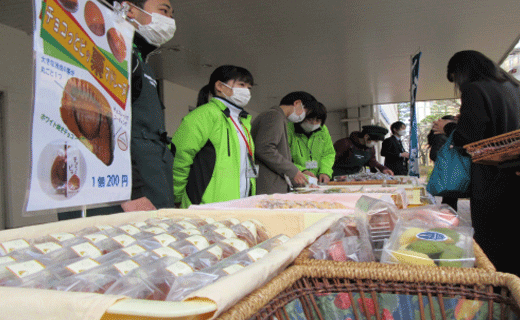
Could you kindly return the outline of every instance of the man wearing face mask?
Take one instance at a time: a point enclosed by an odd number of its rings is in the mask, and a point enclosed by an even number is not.
[[[147,58],[150,53],[170,40],[174,35],[176,27],[170,0],[133,0],[121,1],[125,9],[127,20],[131,22],[136,29],[134,40],[132,56],[132,122],[131,145],[132,177],[132,199],[147,197],[157,208],[174,207],[172,170],[173,162],[173,155],[169,148],[170,140],[167,136],[165,127],[164,106],[159,97],[156,80],[152,69],[147,62]]]
[[[146,61],[147,55],[172,38],[176,29],[175,22],[172,17],[173,11],[169,0],[111,0],[107,1],[114,6],[114,11],[131,23],[136,29],[133,46],[132,57],[132,112],[131,153],[132,175],[132,200],[144,197],[148,198],[156,208],[166,208],[174,206],[173,191],[173,181],[171,173],[173,162],[173,152],[168,147],[170,143],[165,130],[164,107],[158,95],[157,84],[153,71]],[[118,213],[124,211],[120,205],[89,209],[86,216],[91,216]],[[81,217],[81,211],[58,212],[58,219],[63,220]]]
[[[287,122],[288,139],[294,164],[301,171],[308,176],[316,177],[320,183],[328,183],[333,173],[332,167],[335,159],[335,152],[329,131],[325,123],[327,116],[327,112],[325,107],[322,103],[318,103],[315,107],[314,103],[308,107],[305,120],[300,123]]]
[[[398,121],[393,123],[390,127],[392,133],[391,137],[385,139],[382,144],[381,156],[385,157],[384,165],[393,171],[397,175],[408,175],[408,165],[409,153],[405,151],[402,142],[403,137],[406,135],[406,126],[402,121]]]
[[[290,93],[281,100],[280,105],[272,108],[256,117],[252,123],[251,133],[255,144],[255,154],[257,162],[259,165],[259,172],[257,180],[257,194],[263,194],[286,193],[295,185],[305,185],[308,181],[305,175],[296,166],[293,162],[287,136],[287,121],[297,123],[304,120],[307,108],[318,103],[314,97],[307,92],[300,91]]]
[[[336,151],[336,157],[333,169],[333,176],[338,176],[359,173],[364,166],[368,166],[374,170],[378,170],[386,174],[394,175],[394,173],[387,167],[380,164],[375,158],[375,151],[374,147],[377,141],[384,141],[384,136],[388,133],[387,129],[379,126],[370,125],[362,127],[362,132],[352,132],[348,138],[344,138],[339,140],[334,143],[334,147]]]

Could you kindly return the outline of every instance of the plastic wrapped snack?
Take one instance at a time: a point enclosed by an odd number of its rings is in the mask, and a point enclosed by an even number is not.
[[[473,249],[473,228],[469,227],[436,227],[417,221],[407,221],[399,220],[388,243],[385,245],[382,257],[380,262],[395,264],[401,263],[407,264],[437,266],[454,267],[473,267],[475,260]]]
[[[204,249],[210,245],[209,241],[202,235],[193,235],[182,240],[176,241],[171,243],[166,246],[180,253],[185,257]]]
[[[220,261],[232,255],[245,250],[249,249],[248,244],[244,241],[237,238],[228,238],[211,245],[206,248],[181,260],[186,263],[195,271],[210,267],[214,265]]]
[[[63,279],[53,284],[52,289],[63,291],[82,292],[104,293],[108,288],[120,278],[125,276],[138,268],[149,264],[156,260],[153,254],[148,252],[135,256],[131,259],[123,256],[123,255],[109,263],[105,263],[83,272]]]
[[[452,209],[449,205],[443,204],[439,205],[430,205],[402,210],[399,211],[399,215],[400,219],[411,221],[420,221],[435,227],[455,227],[460,226],[471,227],[472,225],[471,220],[461,218],[456,211]]]
[[[374,261],[374,257],[372,249],[366,229],[360,220],[356,221],[356,217],[346,216],[339,219],[336,223],[332,225],[326,233],[318,238],[309,248],[314,259],[324,260],[345,261],[350,261],[363,262]]]
[[[180,259],[168,256],[157,260],[147,265],[137,268],[115,282],[106,290],[105,294],[122,294],[135,299],[160,300],[165,300],[166,297],[170,289],[173,279],[176,277],[174,273],[167,271],[168,268],[175,270],[173,266],[180,267],[177,263]]]
[[[91,234],[101,233],[106,235],[110,237],[115,236],[121,233],[121,231],[114,227],[110,225],[96,225],[98,226],[88,227],[83,229],[77,232],[75,232],[75,235],[79,237]]]
[[[233,218],[229,218],[217,221],[216,221],[203,226],[198,229],[203,233],[212,230],[225,227],[230,228],[235,225],[240,223],[239,219]]]
[[[265,256],[269,252],[278,246],[286,242],[289,238],[285,235],[281,234],[276,236],[253,247],[233,255],[212,266],[199,271],[191,272],[175,278],[167,296],[166,300],[171,301],[180,301],[187,295],[216,281],[221,278],[239,271]]]
[[[67,232],[62,232],[60,233],[55,233],[36,238],[28,240],[31,245],[42,243],[53,242],[57,243],[64,247],[70,246],[84,241],[81,237],[77,237],[75,234]]]
[[[30,243],[27,240],[23,239],[17,239],[13,240],[7,241],[0,243],[0,256],[4,256],[16,251],[28,249],[30,247]]]
[[[381,254],[385,241],[389,239],[392,232],[398,219],[398,209],[394,204],[367,196],[363,195],[356,203],[355,210],[355,214],[359,221],[362,221],[366,228],[376,261],[380,261]]]

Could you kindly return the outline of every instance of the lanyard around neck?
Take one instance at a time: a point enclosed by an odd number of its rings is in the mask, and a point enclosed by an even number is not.
[[[229,119],[230,118],[237,130],[239,132],[245,143],[248,151],[248,158],[250,162],[252,169],[255,175],[259,174],[258,173],[256,169],[255,164],[253,158],[253,154],[252,149],[249,143],[244,134],[240,129],[237,124],[234,120],[230,115]],[[246,131],[248,135],[249,139],[251,137],[249,132],[245,126],[242,126]]]

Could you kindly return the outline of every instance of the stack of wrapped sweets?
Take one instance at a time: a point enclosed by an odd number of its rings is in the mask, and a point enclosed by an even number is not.
[[[328,229],[326,233],[319,237],[309,248],[312,254],[312,258],[322,260],[346,261],[365,262],[375,261],[371,244],[369,240],[366,226],[364,225],[364,221],[353,216],[346,216],[341,218]]]
[[[241,222],[233,218],[220,220],[192,218],[186,219],[153,218],[143,222],[112,226],[89,227],[74,233],[63,233],[47,235],[34,239],[17,239],[0,243],[0,286],[36,288],[65,291],[116,294],[124,294],[134,298],[164,300],[167,296],[176,278],[213,267],[221,262],[250,251],[255,246],[271,248],[282,243],[279,236],[270,239],[270,235],[262,223],[254,219]]]
[[[270,209],[347,209],[343,204],[337,202],[319,201],[298,201],[278,199],[261,199],[256,206],[257,208]]]

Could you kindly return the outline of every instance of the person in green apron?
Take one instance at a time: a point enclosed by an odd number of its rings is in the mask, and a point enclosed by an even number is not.
[[[339,140],[334,143],[334,148],[336,152],[335,162],[333,168],[333,176],[339,176],[359,173],[363,167],[368,166],[373,170],[378,170],[386,174],[394,175],[394,173],[388,168],[378,162],[375,157],[375,151],[374,147],[378,141],[383,141],[385,136],[388,132],[388,129],[379,126],[369,125],[367,126],[363,126],[361,132],[352,132],[348,138],[344,138]]]
[[[325,123],[327,116],[327,111],[325,107],[321,102],[316,105],[309,105],[304,121],[299,123],[287,122],[287,131],[289,144],[293,161],[297,168],[305,174],[312,177],[316,177],[320,183],[328,183],[332,176],[332,168],[335,158],[335,152],[330,134]]]

